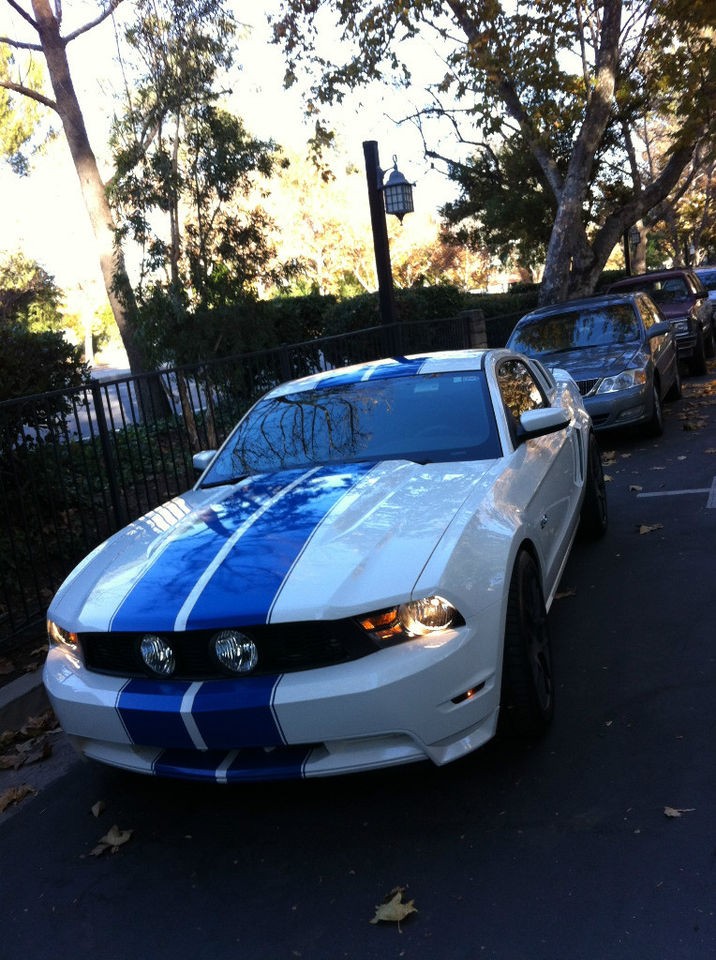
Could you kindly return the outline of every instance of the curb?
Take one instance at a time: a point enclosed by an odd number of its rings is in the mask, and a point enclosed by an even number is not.
[[[19,729],[24,725],[28,718],[42,713],[49,708],[49,703],[42,680],[42,674],[41,669],[27,674],[7,684],[0,689],[0,732]]]

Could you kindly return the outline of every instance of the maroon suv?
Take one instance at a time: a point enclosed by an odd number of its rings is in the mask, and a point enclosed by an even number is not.
[[[709,301],[708,291],[692,269],[675,268],[670,270],[654,271],[617,281],[609,286],[608,292],[623,293],[638,291],[646,292],[658,305],[670,324],[676,338],[679,359],[688,359],[690,373],[698,375],[706,373],[706,357],[713,357],[715,353],[714,328],[715,323],[713,302]]]

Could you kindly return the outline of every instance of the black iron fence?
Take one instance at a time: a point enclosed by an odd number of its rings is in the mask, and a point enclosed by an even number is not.
[[[484,324],[474,312],[454,318],[373,328],[193,366],[166,370],[139,378],[129,376],[110,381],[92,380],[89,385],[0,403],[0,561],[3,569],[0,590],[0,648],[42,620],[52,595],[71,568],[95,546],[126,523],[188,488],[195,480],[191,458],[198,450],[217,448],[246,409],[269,388],[290,378],[387,355],[478,346],[486,344]]]

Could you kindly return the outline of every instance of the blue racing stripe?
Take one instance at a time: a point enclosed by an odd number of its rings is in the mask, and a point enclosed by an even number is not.
[[[244,747],[269,747],[283,744],[283,739],[271,709],[273,690],[279,678],[275,675],[266,675],[204,682],[193,699],[192,717],[204,742],[209,749],[222,749],[227,750]]]
[[[295,779],[303,776],[304,766],[313,748],[309,746],[296,746],[265,750],[258,748],[240,750],[235,757],[223,751],[202,752],[186,750],[169,750],[162,753],[154,763],[153,770],[156,775],[183,779],[240,782]]]
[[[248,528],[215,572],[194,604],[186,620],[186,629],[199,629],[233,625],[266,623],[274,599],[286,576],[308,540],[333,506],[374,467],[372,463],[326,466],[289,492]]]
[[[321,376],[320,380],[311,385],[313,389],[320,390],[327,388],[333,388],[341,384],[347,384],[359,382],[363,380],[375,380],[405,376],[413,376],[419,373],[428,358],[424,357],[410,358],[399,357],[377,362],[373,368],[367,365],[358,371],[354,368],[339,369]]]
[[[181,716],[181,705],[185,694],[191,684],[187,682],[165,682],[149,679],[136,679],[128,682],[119,695],[117,709],[132,743],[143,746],[184,748],[195,746]]]
[[[268,476],[253,477],[240,484],[232,495],[201,511],[197,511],[184,521],[181,534],[162,552],[156,563],[149,565],[146,571],[124,599],[112,618],[111,629],[115,631],[153,630],[158,631],[173,630],[177,615],[200,575],[213,560],[237,529],[269,500],[278,495],[280,491],[301,476],[304,471],[294,470]]]

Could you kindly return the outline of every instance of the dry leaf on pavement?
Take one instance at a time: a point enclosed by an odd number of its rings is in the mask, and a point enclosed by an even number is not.
[[[695,808],[674,808],[667,805],[664,809],[664,813],[667,817],[672,818],[680,818],[685,813],[690,812],[694,812]]]
[[[376,924],[381,921],[396,922],[400,928],[400,924],[408,915],[418,912],[414,905],[414,899],[403,903],[402,898],[405,888],[399,887],[393,890],[382,904],[376,907],[376,912],[374,918],[370,920],[370,924]]]
[[[23,784],[18,786],[7,789],[0,796],[0,813],[3,813],[10,805],[19,803],[28,796],[35,795],[37,791],[28,784]]]
[[[113,825],[105,836],[102,837],[95,848],[91,852],[91,856],[99,856],[103,854],[108,850],[114,853],[131,838],[134,830],[121,830],[117,825]]]
[[[655,531],[663,528],[663,524],[659,523],[654,524],[641,524],[638,528],[638,533],[641,535],[648,534]]]
[[[94,817],[97,818],[105,811],[106,805],[103,800],[99,800],[91,807],[91,811]]]
[[[558,600],[571,597],[576,596],[577,591],[575,587],[570,587],[556,593],[554,599]]]

